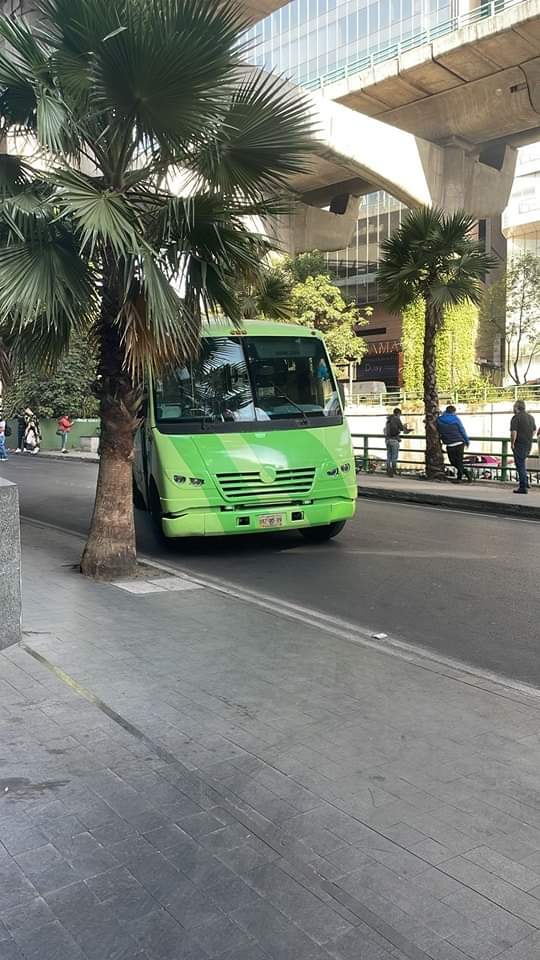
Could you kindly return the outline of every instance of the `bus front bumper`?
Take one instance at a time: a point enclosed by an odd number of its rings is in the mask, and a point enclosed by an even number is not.
[[[322,500],[308,504],[258,507],[236,507],[231,510],[224,510],[219,507],[206,507],[186,511],[177,516],[164,516],[162,521],[163,531],[167,538],[273,532],[281,530],[301,529],[306,527],[326,525],[352,517],[355,512],[356,500],[341,498],[334,500]]]

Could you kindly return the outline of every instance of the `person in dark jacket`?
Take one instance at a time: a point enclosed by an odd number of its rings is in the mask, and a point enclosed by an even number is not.
[[[399,458],[400,440],[402,434],[411,432],[407,426],[401,421],[401,409],[395,408],[392,413],[387,418],[384,430],[384,434],[387,451],[387,472],[388,476],[397,476],[397,465]]]
[[[513,493],[527,494],[529,485],[527,469],[527,458],[530,454],[536,426],[534,418],[526,410],[525,401],[519,400],[514,405],[514,415],[511,420],[510,426],[511,436],[511,442],[514,458],[519,480],[519,486]]]
[[[469,447],[469,438],[461,420],[457,415],[455,406],[449,404],[443,414],[439,415],[436,422],[437,429],[442,442],[446,447],[449,462],[457,470],[457,478],[454,482],[460,483],[464,475],[470,481],[470,476],[464,468],[463,460],[465,447]]]

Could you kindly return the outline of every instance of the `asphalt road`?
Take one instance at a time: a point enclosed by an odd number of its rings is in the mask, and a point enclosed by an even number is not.
[[[364,501],[340,537],[327,545],[309,546],[296,534],[271,534],[176,542],[166,554],[167,563],[189,568],[194,572],[214,576],[350,621],[373,632],[382,632],[511,678],[540,685],[540,525],[536,522],[474,515],[433,508]],[[97,468],[92,464],[12,456],[9,462],[0,466],[0,475],[19,483],[22,515],[81,532],[88,528]],[[138,547],[149,555],[163,555],[146,514],[137,513]]]

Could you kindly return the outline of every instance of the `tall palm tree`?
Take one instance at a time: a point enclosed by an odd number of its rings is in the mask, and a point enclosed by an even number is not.
[[[111,578],[131,572],[136,561],[131,486],[131,465],[143,376],[197,351],[201,318],[214,309],[234,319],[242,317],[236,289],[239,277],[256,280],[269,245],[264,237],[251,232],[247,224],[283,208],[277,201],[290,174],[305,169],[314,146],[309,111],[281,79],[247,70],[242,36],[247,24],[231,0],[34,0],[31,21],[0,17],[0,134],[12,150],[0,156],[0,332],[39,364],[51,363],[66,349],[71,333],[91,325],[100,358],[95,389],[100,402],[101,454],[93,518],[80,569],[89,576]]]
[[[398,229],[381,245],[382,256],[378,272],[378,280],[388,307],[397,313],[416,301],[422,301],[425,309],[425,327],[423,360],[426,445],[425,462],[427,477],[441,477],[444,473],[443,454],[436,426],[439,404],[436,376],[436,336],[442,325],[445,308],[468,301],[477,304],[481,301],[483,289],[482,280],[487,272],[496,266],[496,262],[471,235],[475,221],[462,210],[448,215],[438,208],[426,207],[410,211]]]

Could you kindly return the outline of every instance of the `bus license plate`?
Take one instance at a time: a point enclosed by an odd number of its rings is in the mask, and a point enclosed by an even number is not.
[[[259,523],[260,527],[269,528],[282,527],[283,518],[281,514],[272,514],[259,517]]]

